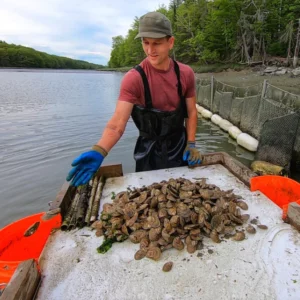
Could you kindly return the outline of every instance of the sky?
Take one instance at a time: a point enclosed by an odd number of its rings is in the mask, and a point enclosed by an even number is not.
[[[31,47],[37,50],[56,55],[69,57],[75,59],[79,59],[98,64],[106,65],[109,61],[112,42],[112,37],[119,35],[125,36],[133,23],[135,17],[140,17],[147,12],[157,10],[161,5],[169,6],[170,0],[0,0],[0,40],[10,43]]]

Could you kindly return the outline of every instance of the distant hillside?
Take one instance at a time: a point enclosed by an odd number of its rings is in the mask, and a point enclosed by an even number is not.
[[[41,52],[31,48],[13,44],[8,44],[4,41],[0,41],[0,67],[8,67],[31,68],[41,68],[64,69],[100,69],[104,68],[104,66],[91,63],[84,61],[79,60],[75,60],[70,58],[53,55],[48,54],[44,52]]]

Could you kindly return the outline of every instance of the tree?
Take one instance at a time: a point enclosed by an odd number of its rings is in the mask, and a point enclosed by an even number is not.
[[[294,23],[295,22],[291,21],[286,25],[286,29],[285,30],[280,37],[280,42],[287,43],[288,43],[287,56],[287,63],[286,61],[287,66],[290,64],[291,54],[292,38],[293,40]]]
[[[43,52],[37,51],[31,48],[18,45],[10,44],[5,43],[4,41],[0,41],[0,67],[6,67],[43,68],[55,68],[84,69],[99,69],[103,68],[103,66],[86,62],[81,60],[74,60],[69,58],[52,55]]]
[[[300,20],[299,18],[298,30],[296,38],[296,42],[294,54],[293,65],[294,68],[296,68],[298,63],[298,59],[300,39]]]

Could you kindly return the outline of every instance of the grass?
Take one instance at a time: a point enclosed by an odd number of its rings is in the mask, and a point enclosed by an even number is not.
[[[214,64],[196,65],[190,65],[190,66],[194,71],[196,73],[215,73],[225,71],[228,69],[230,69],[236,71],[240,71],[248,67],[247,65],[241,65],[236,63],[226,64],[222,64],[218,63],[220,64]]]
[[[126,67],[114,68],[110,68],[106,67],[108,68],[99,69],[98,71],[102,71],[113,72],[127,72],[133,68],[134,67]]]
[[[248,67],[248,66],[235,63],[227,64],[223,64],[217,63],[219,64],[215,64],[195,65],[190,65],[190,66],[194,71],[196,73],[213,73],[225,71],[225,70],[230,69],[237,71],[240,71]],[[100,69],[99,71],[121,72],[128,72],[133,67],[121,67],[119,68],[108,68]]]

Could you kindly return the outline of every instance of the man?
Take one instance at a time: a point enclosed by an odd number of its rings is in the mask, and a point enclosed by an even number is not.
[[[105,157],[121,137],[125,129],[128,120],[131,116],[140,133],[134,151],[134,157],[136,161],[136,171],[143,171],[197,164],[201,162],[201,155],[195,147],[195,136],[197,124],[197,117],[194,73],[189,66],[176,62],[169,57],[169,51],[174,47],[174,39],[169,19],[159,12],[150,12],[140,18],[139,32],[136,38],[141,38],[143,49],[147,57],[136,67],[128,72],[124,77],[121,84],[120,93],[115,112],[105,128],[101,138],[91,151],[85,152],[75,159],[72,164],[73,168],[66,177],[68,181],[72,179],[72,185],[77,186],[85,184],[91,179],[101,165]]]

